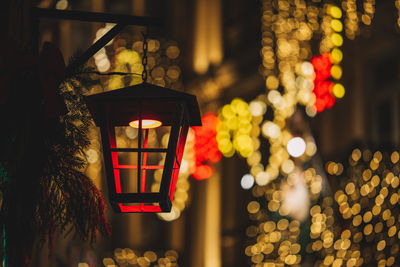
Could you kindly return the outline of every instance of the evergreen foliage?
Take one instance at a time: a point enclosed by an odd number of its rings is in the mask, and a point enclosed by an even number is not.
[[[47,239],[51,250],[53,237],[56,232],[72,233],[77,237],[83,240],[88,240],[93,243],[98,233],[108,237],[111,229],[105,218],[105,206],[101,194],[91,180],[82,172],[87,164],[84,152],[90,144],[88,133],[89,128],[93,123],[84,101],[85,88],[95,82],[89,75],[81,75],[82,71],[90,71],[89,67],[84,67],[67,77],[59,87],[59,93],[64,100],[68,112],[57,119],[46,119],[41,94],[41,86],[34,68],[25,70],[29,74],[27,79],[22,79],[23,73],[15,73],[9,86],[11,94],[6,103],[0,105],[1,119],[4,126],[0,134],[0,163],[3,168],[2,173],[3,178],[0,182],[0,194],[2,198],[2,203],[0,215],[0,234],[4,242],[0,245],[0,254],[6,255],[6,266],[28,266],[31,252],[36,239],[42,245]]]

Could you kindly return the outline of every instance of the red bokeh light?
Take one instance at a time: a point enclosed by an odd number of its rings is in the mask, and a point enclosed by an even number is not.
[[[212,176],[213,170],[209,165],[199,165],[201,166],[196,166],[196,168],[193,174],[192,174],[195,179],[198,180],[202,180],[207,179]]]
[[[331,78],[331,74],[332,62],[331,57],[329,53],[324,53],[322,56],[314,57],[311,61],[315,71],[314,86],[313,92],[316,97],[315,104],[314,104],[318,113],[322,111],[327,108],[331,108],[335,103],[335,99],[332,94],[333,82],[329,80]]]
[[[218,148],[216,137],[216,128],[218,121],[218,117],[214,114],[208,113],[202,117],[202,127],[193,127],[194,132],[195,136],[195,143],[194,147],[195,153],[195,168],[192,175],[195,179],[199,180],[203,180],[208,178],[212,175],[213,171],[211,164],[219,161],[222,156]]]

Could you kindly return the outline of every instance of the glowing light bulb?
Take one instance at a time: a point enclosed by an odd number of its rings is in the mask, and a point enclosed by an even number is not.
[[[304,140],[300,137],[295,137],[290,140],[289,141],[287,145],[287,150],[289,154],[293,157],[299,157],[304,154],[304,153],[306,149],[306,144]]]
[[[160,127],[163,124],[160,121],[151,119],[143,119],[142,122],[142,129],[148,129]],[[134,120],[129,123],[129,127],[130,126],[134,128],[139,128],[139,120]]]

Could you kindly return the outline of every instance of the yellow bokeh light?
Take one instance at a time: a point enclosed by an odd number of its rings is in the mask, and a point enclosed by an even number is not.
[[[397,163],[399,161],[400,157],[399,153],[396,151],[392,153],[391,156],[391,160],[393,164]]]
[[[338,98],[343,98],[345,94],[345,89],[343,85],[339,83],[337,83],[333,86],[333,90],[332,91],[335,97]]]
[[[364,228],[363,232],[364,232],[365,235],[369,235],[371,234],[373,230],[373,226],[371,224],[367,224]]]
[[[333,65],[331,68],[331,74],[334,79],[339,80],[342,76],[342,68],[338,65]]]
[[[342,12],[340,8],[336,6],[330,5],[329,7],[328,5],[327,13],[333,17],[333,18],[340,19],[342,16]]]
[[[336,33],[333,33],[331,36],[331,38],[332,44],[338,47],[342,46],[343,44],[343,38],[340,34]]]
[[[266,85],[268,89],[273,90],[277,89],[279,85],[279,81],[277,77],[273,76],[268,76],[268,78],[266,80]]]
[[[283,162],[281,167],[283,172],[287,174],[291,173],[294,170],[295,166],[293,161],[289,159]]]
[[[222,115],[226,118],[228,119],[234,117],[235,115],[235,114],[232,109],[230,105],[225,105],[222,109]]]
[[[259,211],[260,207],[260,204],[256,201],[252,201],[248,204],[247,208],[248,212],[252,214],[253,214]]]
[[[343,59],[343,53],[340,49],[336,48],[335,48],[331,51],[330,55],[331,53],[331,58],[333,62],[334,63],[336,64],[341,62]]]
[[[307,106],[306,107],[306,113],[309,117],[313,117],[316,116],[317,112],[317,111],[314,105],[309,105]]]
[[[218,116],[220,120],[217,125],[217,133],[216,137],[219,149],[225,157],[231,157],[235,154],[236,150],[241,156],[246,158],[253,154],[254,149],[258,149],[257,143],[253,142],[252,134],[259,132],[259,126],[256,124],[252,124],[253,117],[249,109],[249,104],[238,98],[234,98],[231,103],[224,106],[221,110]],[[259,101],[257,102],[253,101],[252,111],[256,113],[256,115],[261,114],[265,112],[266,106],[264,102]],[[248,161],[252,163],[252,160]],[[255,141],[258,140],[254,138]]]
[[[379,241],[377,245],[377,249],[378,251],[382,251],[386,246],[386,241],[384,240],[380,240],[382,241]]]
[[[315,143],[310,141],[306,143],[306,152],[305,150],[306,155],[311,157],[312,156],[317,152],[317,147]]]
[[[249,112],[248,109],[248,104],[244,101],[238,98],[236,98],[232,100],[231,105],[232,110],[238,114],[239,115],[245,114]]]
[[[334,31],[339,32],[341,32],[343,29],[343,25],[341,21],[336,19],[332,19],[331,22],[331,27]]]

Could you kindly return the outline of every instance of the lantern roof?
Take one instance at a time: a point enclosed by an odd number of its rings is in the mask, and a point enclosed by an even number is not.
[[[136,101],[140,100],[145,101],[182,101],[186,105],[190,126],[201,126],[201,116],[196,96],[188,93],[181,92],[147,83],[142,83],[135,85],[126,87],[97,94],[87,96],[86,99],[89,111],[93,114],[96,114],[96,103],[101,103],[127,101]]]

